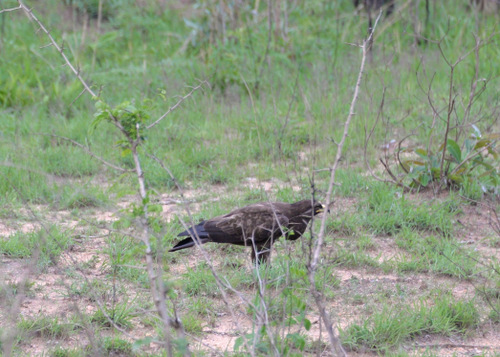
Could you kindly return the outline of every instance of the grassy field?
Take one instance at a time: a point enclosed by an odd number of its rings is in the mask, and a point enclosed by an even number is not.
[[[308,276],[311,248],[317,240],[322,219],[316,219],[306,237],[293,242],[282,240],[274,245],[271,265],[252,266],[248,248],[213,244],[168,254],[185,222],[198,222],[258,201],[294,201],[312,197],[325,201],[332,167],[350,107],[362,56],[359,46],[367,34],[368,19],[363,8],[355,9],[351,1],[170,1],[108,0],[68,0],[26,1],[97,97],[87,93],[44,32],[20,9],[0,14],[0,356],[145,356],[182,355],[273,356],[332,355],[329,340]],[[500,65],[499,13],[472,8],[466,0],[431,1],[428,21],[424,1],[400,0],[391,16],[382,15],[366,65],[353,117],[336,176],[331,212],[326,219],[326,233],[313,286],[319,291],[336,333],[349,356],[500,356],[500,243],[498,158]],[[158,269],[168,316],[173,322],[169,337],[159,316],[147,269],[150,258]],[[145,192],[141,192],[134,152],[144,172]],[[146,130],[185,95],[185,100],[162,120]],[[18,7],[16,0],[0,1],[2,9]],[[123,132],[141,145],[134,149]],[[112,124],[115,117],[125,131]]]

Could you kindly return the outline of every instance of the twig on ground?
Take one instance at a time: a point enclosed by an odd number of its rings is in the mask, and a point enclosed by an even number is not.
[[[459,348],[463,348],[467,349],[468,348],[474,348],[489,349],[487,350],[494,348],[493,346],[483,345],[472,345],[460,344],[448,343],[445,343],[441,344],[416,344],[415,347],[420,348],[425,348],[425,349],[429,348],[434,349],[448,349]]]

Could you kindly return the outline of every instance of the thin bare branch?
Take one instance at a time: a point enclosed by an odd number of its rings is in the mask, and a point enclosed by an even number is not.
[[[208,85],[208,82],[204,80],[197,86],[193,87],[189,93],[182,97],[171,107],[162,115],[155,121],[147,126],[146,125],[146,129],[150,129],[156,125],[173,111],[179,107],[181,103],[185,101],[188,98],[192,96],[194,92],[203,87],[203,85]]]
[[[138,153],[138,147],[141,145],[139,131],[142,127],[136,126],[137,136],[133,135],[126,130],[118,118],[108,111],[108,115],[110,120],[121,132],[127,140],[132,153],[135,165],[135,170],[139,185],[139,192],[143,205],[144,213],[141,221],[142,225],[139,238],[143,241],[146,246],[146,266],[150,283],[150,289],[155,306],[159,316],[163,324],[163,332],[164,344],[168,356],[173,356],[173,343],[170,331],[173,327],[177,332],[178,336],[182,338],[184,335],[182,325],[178,319],[174,308],[174,317],[172,318],[169,314],[166,303],[166,289],[162,277],[163,272],[160,268],[156,267],[150,240],[151,232],[150,226],[148,222],[148,209],[146,201],[147,195],[144,178],[144,175]],[[31,9],[24,5],[23,1],[18,0],[19,6],[29,19],[37,24],[39,30],[43,31],[49,39],[52,46],[54,46],[63,58],[64,62],[64,66],[68,66],[83,86],[85,91],[94,97],[97,97],[96,93],[92,90],[89,84],[83,79],[79,68],[74,66],[64,52],[64,45],[59,46],[50,32],[36,16]],[[109,163],[93,153],[89,148],[71,139],[54,135],[51,135],[73,143],[72,144],[84,149],[88,154],[115,169],[124,172],[130,171]],[[187,95],[183,97],[172,107],[155,122],[151,124],[148,128],[152,128],[177,107],[195,91],[207,83],[204,81],[194,88]],[[115,328],[122,332],[126,333],[111,321]],[[184,353],[187,355],[191,354],[187,348]],[[100,306],[106,316],[105,310]]]
[[[221,293],[223,300],[231,315],[231,317],[237,328],[239,332],[239,336],[244,336],[242,327],[240,325],[239,320],[236,315],[233,308],[230,303],[226,292],[223,287],[230,288],[234,292],[245,302],[249,302],[242,296],[240,292],[230,286],[230,284],[224,284],[223,282],[215,270],[212,261],[205,250],[202,246],[197,237],[192,237],[196,245],[199,249],[202,254],[214,277],[217,285]],[[250,348],[246,338],[243,338],[243,343],[252,356],[255,356],[255,350]],[[189,226],[180,218],[179,219],[184,229],[188,230]],[[257,314],[258,311],[253,304],[250,305]]]
[[[396,185],[397,185],[405,190],[405,192],[411,191],[411,188],[405,185],[400,181],[399,181],[390,168],[388,163],[384,162],[381,157],[379,160],[382,164],[384,167],[386,171],[391,177]]]
[[[90,150],[87,146],[83,145],[72,139],[62,136],[53,134],[49,134],[39,133],[39,135],[48,136],[60,139],[66,141],[67,141],[78,147],[82,149],[90,156],[98,160],[107,166],[118,171],[123,172],[133,172],[133,170],[129,169],[125,169],[121,167],[115,165],[105,160]]]
[[[99,298],[99,294],[95,290],[94,286],[91,282],[86,274],[82,269],[77,260],[70,254],[64,255],[64,259],[69,260],[71,264],[81,275],[88,286],[90,291],[93,295],[94,300],[109,323],[116,329],[133,340],[137,339],[127,331],[118,325],[116,323],[109,315],[106,311],[103,301]],[[1,173],[0,173],[5,181],[9,182],[11,187],[15,190],[30,215],[53,242],[62,250],[64,249],[58,239],[55,238],[52,233],[49,226],[41,219],[21,193],[8,177]],[[40,252],[36,251],[34,256],[30,260],[26,267],[26,278],[23,276],[21,281],[27,281],[28,277],[34,272],[34,269],[39,258],[38,256]],[[63,274],[61,274],[61,283],[69,290],[71,289],[64,279]],[[75,307],[78,313],[80,313],[79,307],[75,303]],[[21,289],[24,289],[25,283],[19,284]],[[24,294],[17,294],[20,298],[24,298]],[[162,344],[158,341],[150,341],[152,342]],[[93,336],[87,336],[92,340]],[[15,305],[11,309],[17,308]]]
[[[440,170],[440,185],[442,185],[443,181],[446,176],[443,170],[444,167],[445,155],[447,151],[447,147],[448,137],[450,129],[450,125],[451,115],[453,111],[454,105],[454,100],[452,99],[453,93],[454,66],[450,66],[450,70],[449,93],[448,110],[445,133],[443,141],[443,151],[441,159]],[[444,60],[448,63],[448,60]]]
[[[348,116],[345,122],[343,135],[337,149],[336,157],[331,169],[331,174],[326,199],[327,206],[331,203],[332,199],[333,188],[335,184],[335,176],[337,167],[340,161],[344,144],[348,134],[350,123],[355,113],[354,109],[356,104],[364,71],[368,48],[367,47],[370,40],[372,39],[375,28],[381,16],[381,12],[375,22],[375,24],[368,38],[363,42],[362,49],[362,57],[360,67],[349,111]],[[317,268],[317,266],[321,249],[324,239],[326,227],[326,214],[321,221],[321,226],[311,264],[311,268],[314,272]]]
[[[9,12],[16,11],[22,9],[22,8],[21,4],[20,6],[13,8],[8,8],[0,10],[0,14],[5,12]]]
[[[375,122],[372,127],[368,134],[367,132],[366,123],[364,128],[365,132],[364,155],[365,164],[369,171],[371,176],[377,180],[377,181],[391,183],[396,184],[398,183],[393,181],[384,179],[378,176],[374,171],[369,162],[368,158],[367,147],[368,149],[368,144],[379,121],[382,115],[385,99],[386,88],[384,87],[382,94],[382,98],[380,103],[379,108]],[[332,169],[327,169],[330,170]]]
[[[91,89],[89,84],[85,81],[81,75],[80,71],[77,70],[72,64],[64,52],[63,46],[59,46],[49,31],[38,18],[34,14],[31,9],[26,6],[21,0],[18,0],[19,6],[25,13],[29,19],[35,21],[39,27],[47,36],[52,44],[62,56],[65,62],[65,65],[67,65],[78,79],[84,87],[87,92],[93,97],[97,96],[93,90]]]
[[[322,296],[315,286],[315,274],[317,269],[322,246],[324,242],[326,230],[326,221],[327,215],[325,214],[321,220],[321,226],[311,259],[308,265],[308,276],[312,294],[316,302],[322,319],[328,333],[331,348],[333,354],[339,356],[345,356],[346,353],[341,344],[339,338],[334,334],[331,318],[325,307]],[[348,115],[344,125],[344,131],[341,140],[338,145],[335,160],[332,166],[328,189],[326,197],[326,204],[329,208],[332,202],[333,187],[335,186],[335,177],[337,168],[341,157],[344,144],[347,137],[351,121],[355,114],[355,107],[359,94],[361,82],[363,77],[364,69],[370,45],[372,43],[373,35],[382,14],[381,11],[377,18],[368,38],[364,40],[361,47],[362,51],[362,56],[358,75]]]
[[[86,92],[85,87],[76,98],[71,102],[69,106],[71,107],[85,92]]]
[[[211,259],[206,251],[200,243],[196,231],[195,234],[192,238],[199,250],[202,254],[205,261],[209,267],[220,291],[224,302],[230,313],[234,323],[235,323],[241,337],[244,335],[243,331],[232,305],[230,302],[225,289],[231,290],[233,292],[239,297],[244,304],[251,307],[258,315],[258,310],[254,304],[243,296],[240,292],[233,288],[228,281],[224,282],[215,270]],[[181,197],[184,197],[183,190],[182,188],[172,173],[164,163],[157,157],[152,154],[148,156],[156,161],[169,175],[175,183],[181,194]],[[186,203],[184,207],[193,225],[194,224],[192,215],[188,205]],[[188,231],[189,227],[183,219],[179,217],[179,220],[182,226]],[[246,338],[243,342],[249,352],[251,352],[253,356],[254,354],[253,350],[249,347]]]

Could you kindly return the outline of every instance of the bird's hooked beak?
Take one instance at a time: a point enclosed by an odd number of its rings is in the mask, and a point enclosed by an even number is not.
[[[319,214],[317,213],[322,213],[326,211],[328,213],[330,213],[330,211],[329,207],[326,207],[326,206],[322,204],[321,206],[323,206],[317,210],[316,213]]]

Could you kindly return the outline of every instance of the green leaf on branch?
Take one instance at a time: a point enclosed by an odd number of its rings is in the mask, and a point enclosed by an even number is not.
[[[462,161],[462,157],[461,150],[459,146],[454,140],[450,139],[448,139],[447,144],[447,149],[455,160],[456,160],[457,163],[460,163]]]

